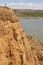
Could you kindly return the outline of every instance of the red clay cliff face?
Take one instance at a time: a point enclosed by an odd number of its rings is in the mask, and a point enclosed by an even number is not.
[[[39,51],[39,50],[35,48],[31,45],[29,40],[23,30],[19,22],[18,23],[18,19],[14,13],[10,8],[4,7],[0,7],[0,65],[43,65],[43,51]],[[38,60],[39,56],[38,58],[38,52],[41,57],[41,60]],[[31,41],[31,43],[32,43],[32,42]],[[41,47],[41,46],[40,45],[40,47]]]

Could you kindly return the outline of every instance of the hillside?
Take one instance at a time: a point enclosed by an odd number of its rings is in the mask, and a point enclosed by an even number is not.
[[[13,10],[17,16],[22,17],[29,17],[27,18],[32,17],[43,17],[43,10],[38,10],[26,9],[15,9]]]
[[[0,65],[43,65],[43,47],[42,43],[37,40],[33,37],[29,36],[26,35],[18,20],[18,17],[14,14],[13,10],[7,7],[1,6],[0,7]]]

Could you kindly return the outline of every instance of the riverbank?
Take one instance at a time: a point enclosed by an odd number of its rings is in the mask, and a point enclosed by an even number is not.
[[[30,11],[25,10],[27,11],[24,11],[20,10],[22,11],[18,10],[14,10],[15,14],[19,17],[25,18],[23,17],[28,18],[36,18],[43,17],[43,11],[40,10],[40,11],[35,10],[30,12]]]

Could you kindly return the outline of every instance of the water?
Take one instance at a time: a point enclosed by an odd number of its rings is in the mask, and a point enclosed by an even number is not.
[[[24,18],[19,18],[19,20],[21,24],[21,25],[23,28],[26,34],[32,35],[33,36],[42,41],[43,41],[43,18],[35,18],[37,19],[33,18],[28,19]]]

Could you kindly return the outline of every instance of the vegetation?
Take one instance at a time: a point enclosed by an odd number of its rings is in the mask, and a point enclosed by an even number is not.
[[[23,12],[22,14],[26,15],[24,16],[36,17],[43,17],[43,12]]]
[[[24,12],[15,11],[15,14],[20,17],[43,17],[43,11],[39,11],[27,12],[26,11]]]

